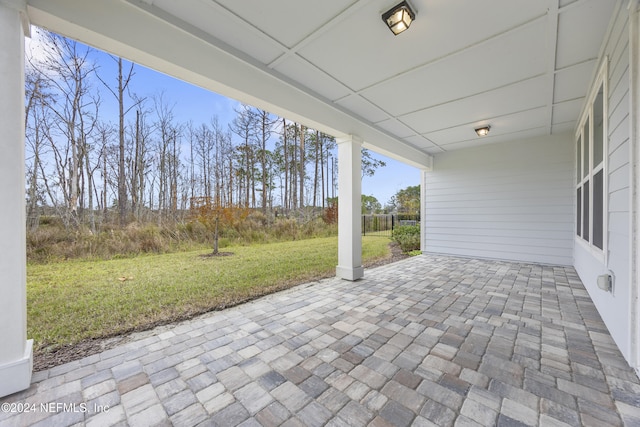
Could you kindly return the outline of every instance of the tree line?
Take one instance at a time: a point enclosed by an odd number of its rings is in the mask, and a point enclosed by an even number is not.
[[[336,143],[333,137],[257,108],[240,104],[231,123],[224,123],[214,114],[208,123],[183,122],[177,119],[172,105],[162,91],[150,96],[143,96],[135,92],[136,65],[117,57],[110,56],[117,71],[114,75],[106,75],[96,62],[97,50],[43,30],[38,30],[42,35],[44,48],[37,59],[28,55],[25,78],[26,192],[28,227],[37,229],[42,213],[59,216],[67,228],[85,225],[95,232],[105,221],[123,226],[132,221],[155,221],[160,223],[184,220],[189,213],[190,203],[196,198],[209,197],[226,206],[239,206],[272,214],[286,214],[310,207],[326,207],[327,199],[335,198],[337,181]],[[363,150],[363,175],[371,175],[384,164]],[[117,104],[116,117],[107,110]]]

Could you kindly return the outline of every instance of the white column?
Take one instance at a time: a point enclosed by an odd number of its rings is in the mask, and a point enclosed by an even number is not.
[[[24,116],[25,112],[24,99],[24,40],[26,16],[26,2],[17,0],[0,0],[0,218],[0,398],[30,387],[32,368],[32,341],[26,338],[26,260],[25,221]]]
[[[345,136],[336,140],[338,147],[338,265],[336,269],[336,275],[342,279],[354,281],[364,277],[364,270],[362,266],[361,208],[361,154],[362,140],[354,136]]]
[[[428,171],[427,169],[421,169],[420,190],[420,249],[423,253],[427,250],[426,243],[426,190],[427,192],[426,183],[427,179],[426,175]]]
[[[640,375],[640,0],[629,2],[629,30],[630,44],[629,48],[630,72],[630,149],[631,175],[630,179],[631,209],[630,268],[631,302],[630,306],[631,314],[630,346],[631,350],[630,363],[638,375]]]

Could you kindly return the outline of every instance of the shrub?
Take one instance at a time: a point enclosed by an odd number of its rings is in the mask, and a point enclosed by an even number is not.
[[[328,207],[325,210],[323,214],[323,219],[326,224],[336,224],[338,221],[338,210],[337,203],[330,203]]]
[[[397,242],[400,246],[402,251],[406,253],[420,249],[420,227],[416,225],[417,226],[402,226],[396,227],[393,231],[392,235],[392,239]]]

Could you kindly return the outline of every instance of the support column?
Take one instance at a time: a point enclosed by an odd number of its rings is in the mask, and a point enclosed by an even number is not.
[[[427,177],[426,175],[428,171],[427,169],[421,169],[420,178],[420,249],[423,254],[427,250],[426,241],[426,189],[427,191],[426,185]]]
[[[631,302],[630,306],[631,314],[630,347],[631,351],[630,363],[640,377],[640,0],[629,1],[629,57],[630,65],[629,69],[630,89],[630,156],[631,169],[630,190],[631,195],[630,254],[630,276]]]
[[[0,239],[0,397],[26,389],[30,386],[32,369],[32,340],[26,340],[26,253],[25,220],[24,116],[25,112],[24,99],[24,37],[29,29],[26,17],[26,2],[18,0],[0,0],[0,136]]]
[[[342,279],[354,281],[364,277],[364,270],[362,266],[361,208],[361,154],[362,140],[354,136],[346,136],[336,139],[338,150],[338,265],[336,269],[336,275]]]

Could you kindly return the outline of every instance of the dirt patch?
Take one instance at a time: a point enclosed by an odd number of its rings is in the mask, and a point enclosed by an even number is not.
[[[114,337],[86,340],[73,345],[65,345],[53,350],[35,352],[33,366],[34,371],[41,371],[95,354],[99,353],[134,339],[140,334],[149,333],[151,329],[164,325],[169,325],[177,322],[191,319],[204,314],[200,312],[187,315],[165,321],[146,325],[145,329]],[[393,242],[389,244],[392,256],[364,264],[368,268],[376,267],[402,260],[410,256],[403,253],[397,243]],[[251,298],[238,301],[231,301],[227,304],[207,310],[206,312],[216,311],[231,307],[265,295],[292,287],[302,283],[283,283],[282,285],[269,288]],[[207,254],[201,256],[204,258],[211,258],[219,256],[231,256],[233,252],[220,252],[216,254]],[[305,280],[304,283],[314,280]]]

